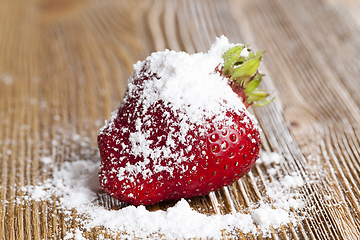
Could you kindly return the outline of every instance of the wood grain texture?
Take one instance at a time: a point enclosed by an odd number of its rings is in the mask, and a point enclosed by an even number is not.
[[[99,128],[117,106],[124,92],[127,79],[132,70],[132,64],[143,59],[152,52],[166,49],[183,50],[190,53],[206,51],[217,36],[224,34],[232,41],[251,44],[254,49],[266,49],[265,61],[261,67],[267,76],[262,86],[277,95],[275,102],[267,107],[253,109],[263,129],[263,148],[268,151],[277,151],[285,156],[286,162],[281,163],[276,176],[280,179],[294,171],[306,178],[312,178],[299,190],[306,206],[296,214],[298,221],[273,231],[270,239],[359,239],[360,233],[360,67],[360,5],[357,1],[323,0],[250,0],[238,1],[202,0],[102,1],[80,0],[73,1],[29,0],[3,0],[0,9],[0,239],[62,239],[68,230],[76,226],[76,211],[69,218],[50,201],[16,203],[16,198],[22,195],[21,186],[43,181],[51,176],[39,159],[44,156],[51,156],[57,163],[82,158],[98,157],[96,139]],[[271,178],[265,164],[257,164],[250,173],[233,185],[204,197],[195,198],[191,203],[194,208],[210,214],[223,214],[235,211],[243,211],[259,200],[267,201],[266,187]],[[108,208],[117,209],[125,206],[100,192],[98,202]],[[82,232],[87,239],[96,239],[102,229]],[[239,232],[238,239],[262,239],[262,235],[256,236]],[[165,209],[175,202],[166,202],[148,208],[151,210]],[[74,132],[88,143],[80,144],[74,136]]]

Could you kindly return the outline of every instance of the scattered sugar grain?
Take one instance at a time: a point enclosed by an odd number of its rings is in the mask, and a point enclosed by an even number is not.
[[[87,240],[82,236],[82,232],[78,229],[75,229],[74,233],[67,233],[64,238],[64,240],[71,240],[69,239],[78,240]]]
[[[48,199],[49,197],[48,193],[43,186],[34,186],[32,190],[31,191],[31,196],[30,194],[31,199],[34,199],[35,201],[39,201]]]
[[[0,77],[0,82],[1,82],[6,85],[10,85],[13,84],[13,78],[10,76],[5,74],[1,74]]]
[[[87,240],[82,236],[82,232],[78,229],[76,229],[74,235],[74,240]]]
[[[284,159],[283,156],[278,153],[274,152],[268,152],[262,151],[260,155],[260,157],[257,161],[258,164],[263,163],[267,165],[273,164],[279,164]]]
[[[42,157],[39,159],[40,161],[41,162],[45,165],[53,163],[52,162],[52,158],[50,157]]]
[[[292,173],[291,175],[287,175],[283,178],[282,183],[285,188],[287,188],[287,189],[300,187],[304,185],[304,182],[302,177],[297,175],[296,173]]]
[[[81,139],[81,135],[77,134],[75,134],[72,136],[72,140],[76,142],[80,140]]]
[[[276,168],[270,168],[266,171],[271,175],[275,175],[278,174],[278,169]]]
[[[38,102],[36,98],[30,98],[29,100],[29,104],[32,105],[34,105]]]
[[[254,221],[258,224],[262,230],[268,230],[269,226],[271,226],[276,227],[274,228],[280,227],[281,224],[285,224],[289,222],[289,215],[287,211],[283,209],[274,209],[267,205],[263,205],[259,208],[254,210],[253,214],[252,212],[252,217]]]
[[[288,200],[289,208],[298,209],[303,205],[303,201],[301,199],[297,199],[291,198]]]

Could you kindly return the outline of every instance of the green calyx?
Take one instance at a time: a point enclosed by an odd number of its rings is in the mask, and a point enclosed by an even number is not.
[[[227,78],[229,84],[237,95],[242,98],[245,105],[247,108],[251,105],[256,106],[264,106],[272,102],[275,98],[270,98],[268,93],[263,90],[257,88],[261,82],[262,78],[265,75],[257,71],[265,51],[253,52],[252,50],[248,49],[248,45],[239,45],[230,49],[223,55],[224,63],[223,67],[219,71],[223,76]]]

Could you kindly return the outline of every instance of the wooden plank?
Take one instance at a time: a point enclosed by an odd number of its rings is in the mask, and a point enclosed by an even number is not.
[[[193,199],[190,205],[206,214],[220,214],[249,211],[260,201],[273,202],[268,192],[270,184],[296,171],[307,183],[298,192],[306,207],[294,212],[298,220],[272,231],[270,239],[358,239],[360,232],[360,128],[360,84],[359,80],[360,22],[357,1],[294,0],[196,1],[185,0],[121,1],[66,1],[32,0],[27,2],[4,0],[0,12],[0,239],[63,239],[67,232],[79,227],[76,217],[81,217],[74,210],[69,215],[54,204],[54,200],[37,202],[32,199],[19,204],[15,199],[22,195],[21,186],[44,181],[53,175],[39,159],[49,155],[57,163],[89,157],[96,152],[96,137],[99,128],[117,106],[125,90],[126,81],[132,70],[132,64],[143,59],[152,52],[166,48],[191,52],[207,51],[216,36],[225,35],[233,42],[249,43],[256,49],[263,49],[267,51],[262,69],[267,75],[263,87],[276,93],[276,101],[268,107],[253,110],[263,129],[263,150],[280,152],[287,160],[278,164],[274,175],[269,173],[270,166],[260,162],[244,178],[232,185],[210,195]],[[100,192],[98,202],[107,208],[118,209],[126,206]],[[99,228],[82,232],[90,240],[109,234]],[[149,210],[166,209],[175,202],[167,202],[148,207]],[[239,239],[261,239],[266,237],[238,232]],[[88,140],[86,146],[78,142],[76,135]]]

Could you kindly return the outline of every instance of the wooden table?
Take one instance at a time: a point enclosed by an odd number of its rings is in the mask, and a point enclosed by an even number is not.
[[[124,92],[126,81],[132,70],[132,64],[143,59],[153,51],[168,49],[184,50],[190,53],[206,51],[218,35],[224,34],[233,42],[249,43],[256,50],[267,50],[261,69],[266,75],[263,86],[277,97],[275,102],[265,108],[253,108],[263,130],[263,149],[281,153],[287,160],[280,164],[279,178],[292,171],[317,180],[308,182],[300,190],[302,198],[307,200],[306,206],[296,214],[304,217],[295,224],[288,224],[272,232],[272,238],[289,239],[359,239],[360,227],[360,2],[348,0],[229,0],[225,1],[209,0],[102,1],[68,0],[57,1],[51,0],[2,0],[0,7],[0,239],[62,239],[69,227],[60,210],[51,208],[48,203],[31,201],[23,206],[13,201],[20,193],[19,188],[27,184],[32,184],[50,177],[48,172],[41,171],[44,165],[38,161],[43,156],[52,156],[57,162],[70,161],[74,153],[82,156],[83,150],[96,151],[96,139],[99,128],[117,106]],[[264,187],[263,183],[252,179],[258,176],[266,178],[268,174],[264,165],[259,164],[252,169],[251,174],[241,179],[244,191],[239,193],[239,198],[227,199],[221,191],[215,195],[221,204],[220,211],[226,214],[229,201],[256,201],[256,191]],[[73,132],[90,141],[87,147],[76,145],[76,139],[72,139]],[[82,234],[89,239],[97,239],[97,229]],[[253,239],[262,237],[239,233],[239,239]],[[166,202],[152,208],[166,208]],[[76,225],[75,212],[71,223]],[[102,196],[104,201],[111,202],[109,198]],[[193,204],[205,204],[198,201]]]

